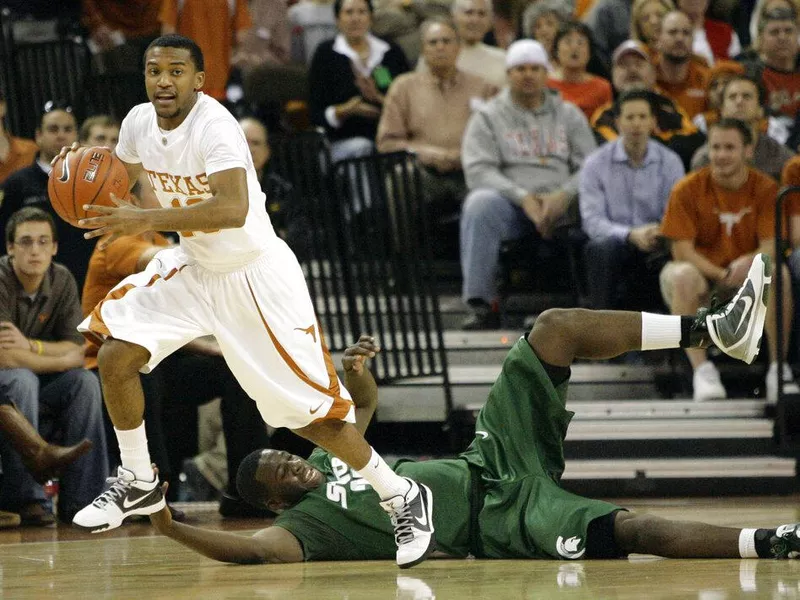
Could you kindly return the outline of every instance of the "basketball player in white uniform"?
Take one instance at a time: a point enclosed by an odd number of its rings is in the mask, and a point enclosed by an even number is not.
[[[145,55],[146,88],[150,102],[134,107],[122,123],[116,155],[125,165],[132,183],[145,171],[163,208],[142,209],[115,198],[117,208],[90,207],[102,216],[85,219],[82,224],[93,229],[86,237],[108,236],[101,244],[119,235],[134,235],[148,230],[181,232],[180,247],[159,251],[144,271],[122,280],[79,326],[81,332],[102,342],[98,358],[106,405],[118,436],[122,465],[108,490],[74,516],[74,525],[96,532],[118,527],[128,515],[156,513],[165,503],[147,448],[139,372],[149,373],[164,358],[197,337],[214,334],[232,371],[270,426],[289,428],[348,463],[375,488],[395,526],[398,564],[405,568],[423,561],[433,549],[432,495],[427,487],[395,474],[355,428],[354,404],[337,377],[318,324],[300,266],[290,249],[273,232],[243,131],[231,114],[215,100],[201,93],[204,78],[202,53],[189,38],[170,34],[153,41]]]

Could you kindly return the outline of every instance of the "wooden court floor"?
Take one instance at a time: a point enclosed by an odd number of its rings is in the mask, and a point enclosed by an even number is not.
[[[695,599],[699,600],[800,598],[800,561],[740,560],[670,560],[644,556],[615,561],[522,561],[430,560],[412,569],[399,571],[392,562],[328,563],[241,566],[220,564],[195,554],[172,541],[153,534],[148,524],[129,524],[113,532],[92,536],[69,528],[0,530],[0,597],[11,599],[112,598],[145,600],[155,598],[363,600],[382,599],[412,600],[527,599]],[[800,520],[800,496],[760,498],[722,499],[616,500],[620,505],[669,518],[693,519],[726,526],[771,526]],[[205,527],[251,533],[267,522],[221,520],[211,505],[198,505],[188,510],[190,523]]]

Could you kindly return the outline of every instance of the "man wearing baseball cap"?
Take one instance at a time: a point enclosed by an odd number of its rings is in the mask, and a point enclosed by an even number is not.
[[[626,40],[614,51],[612,61],[612,83],[617,95],[630,90],[638,89],[652,92],[652,104],[655,110],[656,126],[654,137],[676,152],[681,158],[688,172],[693,153],[705,142],[705,136],[698,131],[685,111],[672,100],[660,92],[656,85],[656,72],[647,48],[636,40]],[[591,124],[599,142],[616,140],[619,136],[612,102],[596,111],[591,120]]]
[[[550,66],[546,50],[540,43],[532,40],[519,40],[508,48],[506,59],[508,87],[470,117],[462,146],[462,162],[469,191],[461,215],[461,258],[463,278],[463,297],[473,313],[461,326],[465,329],[493,329],[499,327],[499,316],[492,308],[496,295],[495,276],[501,243],[536,231],[542,238],[550,238],[555,228],[566,221],[568,209],[576,205],[579,171],[584,158],[597,147],[591,130],[582,112],[574,105],[563,101],[557,92],[547,89],[546,82]]]

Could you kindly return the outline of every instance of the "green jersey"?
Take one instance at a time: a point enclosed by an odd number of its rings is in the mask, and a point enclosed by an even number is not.
[[[380,499],[371,486],[344,462],[322,450],[317,448],[307,461],[324,474],[326,483],[307,493],[299,503],[278,516],[274,524],[291,532],[302,544],[305,561],[313,561],[394,559],[396,552],[393,529],[389,517],[379,504]],[[420,461],[399,461],[394,468],[397,473],[429,486],[433,492],[434,505],[442,508],[433,512],[433,517],[438,550],[456,557],[464,557],[469,554],[471,518],[475,518],[473,511],[471,470],[466,461],[458,459]]]

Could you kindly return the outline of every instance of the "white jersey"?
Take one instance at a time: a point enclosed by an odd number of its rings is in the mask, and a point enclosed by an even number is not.
[[[180,126],[170,131],[160,130],[154,106],[150,103],[140,104],[132,109],[122,123],[115,154],[126,163],[141,163],[162,207],[180,208],[211,197],[208,177],[214,173],[234,168],[246,169],[249,201],[249,210],[243,227],[212,232],[179,232],[181,246],[189,259],[208,269],[216,271],[231,271],[258,259],[276,237],[265,208],[266,197],[260,186],[244,133],[235,118],[216,100],[199,92],[197,102]]]

